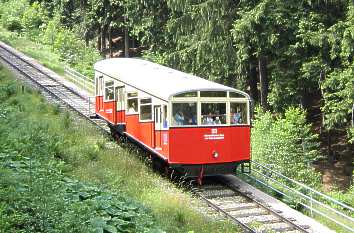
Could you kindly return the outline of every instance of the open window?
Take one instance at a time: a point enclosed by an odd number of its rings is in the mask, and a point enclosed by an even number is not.
[[[145,99],[140,99],[140,120],[144,121],[148,121],[153,120],[152,115],[152,99],[150,98],[143,98]]]
[[[248,113],[247,103],[231,102],[230,105],[230,124],[233,125],[244,124],[248,124],[248,116],[247,111]]]
[[[113,101],[114,99],[114,81],[105,81],[105,93],[104,97],[105,101]]]
[[[130,114],[137,114],[138,112],[138,93],[136,92],[129,92],[131,93],[127,93],[127,113]]]
[[[172,106],[172,124],[175,126],[180,126],[197,125],[197,102],[190,102],[186,103],[173,103]]]
[[[226,124],[226,102],[222,102],[224,103],[201,103],[201,121],[202,125],[221,125]]]

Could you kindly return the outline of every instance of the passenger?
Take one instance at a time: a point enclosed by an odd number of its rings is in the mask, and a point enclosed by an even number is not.
[[[217,124],[221,124],[220,118],[218,116],[215,118],[215,122],[213,123]]]
[[[189,118],[187,122],[188,122],[189,125],[196,125],[197,124],[197,120],[196,115],[192,115],[191,118]]]
[[[241,123],[241,116],[240,112],[236,111],[238,112],[233,112],[232,110],[231,115],[231,123],[233,124],[237,124]]]
[[[206,125],[210,125],[214,124],[214,122],[211,112],[206,116],[206,117],[204,121],[205,126]]]
[[[165,116],[165,119],[163,119],[163,128],[167,128],[168,126],[167,118]]]
[[[131,104],[128,110],[128,113],[136,113],[137,112],[136,109],[135,102],[131,102]]]
[[[184,119],[185,121],[184,117],[183,112],[179,110],[175,115],[174,118],[177,126],[178,125],[184,125]]]

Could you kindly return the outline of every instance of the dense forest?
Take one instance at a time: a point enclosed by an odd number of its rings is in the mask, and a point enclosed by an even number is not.
[[[325,1],[321,0],[294,1],[276,0],[229,1],[225,0],[168,0],[164,1],[152,0],[46,0],[1,0],[0,14],[2,27],[32,41],[47,45],[60,56],[63,61],[87,75],[92,75],[92,63],[103,57],[127,57],[138,56],[243,90],[247,91],[254,100],[255,114],[253,138],[254,147],[253,156],[269,163],[273,162],[280,171],[305,182],[310,183],[307,169],[310,163],[320,159],[331,165],[344,158],[352,176],[352,155],[354,136],[353,120],[354,80],[354,4],[352,0]],[[294,165],[290,170],[288,161],[297,161],[302,169]]]

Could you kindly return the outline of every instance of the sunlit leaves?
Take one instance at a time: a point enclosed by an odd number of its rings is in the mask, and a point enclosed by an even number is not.
[[[319,156],[318,148],[317,135],[311,133],[311,127],[306,122],[305,112],[298,108],[290,108],[286,111],[284,116],[274,117],[268,112],[265,113],[259,112],[254,123],[254,127],[252,131],[252,155],[253,159],[269,166],[289,177],[308,184],[319,184],[319,174],[315,173],[311,167],[311,163]]]

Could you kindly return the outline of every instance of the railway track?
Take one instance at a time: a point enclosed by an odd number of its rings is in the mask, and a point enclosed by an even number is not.
[[[64,81],[51,76],[35,65],[28,61],[12,50],[12,48],[0,43],[0,59],[4,61],[10,68],[20,75],[16,77],[32,88],[38,90],[50,103],[57,104],[63,109],[68,109],[78,114],[86,119],[106,134],[110,134],[110,129],[105,121],[94,117],[90,107],[95,110],[95,103],[90,100],[90,98],[84,96],[73,89],[68,87],[64,83]]]
[[[206,181],[204,185],[199,187],[197,186],[193,188],[193,193],[202,200],[207,203],[208,207],[202,211],[212,213],[212,209],[219,217],[229,219],[242,227],[245,232],[286,232],[291,233],[304,232],[308,232],[309,227],[300,224],[295,221],[295,219],[290,219],[283,216],[280,212],[273,209],[268,205],[263,203],[250,193],[241,189],[237,184],[231,183],[221,177],[214,177],[214,178],[204,180]]]
[[[248,193],[243,192],[238,189],[237,185],[214,180],[214,181],[200,187],[194,188],[193,192],[211,208],[222,216],[231,220],[242,227],[245,232],[265,232],[269,231],[294,233],[297,232],[306,232],[307,227],[298,225],[294,223],[293,219],[286,219],[269,207],[259,202]],[[10,69],[18,73],[17,78],[32,88],[38,90],[51,103],[57,104],[63,109],[67,109],[78,114],[93,124],[106,134],[110,134],[110,130],[105,121],[92,117],[94,113],[90,109],[89,105],[94,107],[94,103],[90,102],[90,98],[84,96],[73,89],[65,85],[63,80],[53,77],[18,54],[10,47],[0,43],[0,60],[4,61]]]

